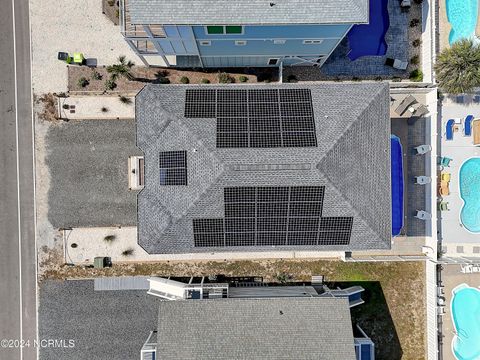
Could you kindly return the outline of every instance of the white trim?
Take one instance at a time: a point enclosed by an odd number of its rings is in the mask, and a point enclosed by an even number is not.
[[[274,39],[273,42],[275,45],[282,45],[286,43],[286,40],[284,39]]]
[[[243,46],[247,45],[247,41],[245,40],[236,40],[235,43],[236,46]]]
[[[303,44],[306,45],[317,45],[323,43],[323,39],[309,39],[307,40],[303,40]]]
[[[201,42],[200,40],[200,45],[203,46],[211,46],[211,41],[209,40],[202,40]]]

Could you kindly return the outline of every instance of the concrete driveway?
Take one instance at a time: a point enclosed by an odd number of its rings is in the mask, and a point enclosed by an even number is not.
[[[80,120],[51,126],[46,137],[47,156],[46,161],[51,177],[51,183],[48,195],[48,219],[55,228],[113,226],[131,226],[136,224],[136,192],[128,190],[128,156],[143,154],[135,145],[135,120]]]

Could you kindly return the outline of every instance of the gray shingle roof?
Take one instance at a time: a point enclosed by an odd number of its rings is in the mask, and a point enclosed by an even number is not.
[[[323,216],[353,216],[353,226],[349,245],[291,246],[277,246],[276,250],[351,250],[390,249],[391,239],[390,127],[389,108],[389,89],[386,83],[322,83],[314,85],[280,85],[284,88],[307,88],[311,90],[318,146],[306,148],[250,148],[222,149],[216,148],[216,119],[183,118],[186,89],[226,88],[221,86],[147,85],[136,97],[137,145],[145,152],[145,187],[138,196],[138,242],[148,253],[175,253],[217,251],[251,251],[272,250],[272,246],[256,247],[194,248],[192,220],[196,218],[224,218],[224,188],[234,186],[325,186]],[[159,180],[159,151],[187,150],[188,186],[161,186]],[[237,86],[227,85],[227,89],[260,89],[279,88],[279,85],[255,85]],[[261,165],[285,165],[286,169],[266,170]],[[259,165],[261,169],[251,170],[251,165]],[[239,170],[243,165],[249,165],[246,170]],[[297,169],[298,164],[308,165]]]
[[[161,302],[159,308],[157,355],[159,359],[246,359],[279,360],[286,359],[355,360],[354,340],[347,298],[277,298],[275,299],[233,299],[201,300]]]
[[[242,0],[237,1],[225,0],[128,0],[128,6],[132,24],[165,24],[188,25],[229,24],[249,25],[256,24],[321,24],[344,23],[368,23],[368,0]],[[275,3],[274,7],[269,5]]]

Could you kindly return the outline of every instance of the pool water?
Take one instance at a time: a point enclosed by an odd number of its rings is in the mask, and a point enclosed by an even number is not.
[[[451,303],[451,314],[455,329],[456,334],[452,341],[452,352],[458,360],[476,360],[480,359],[480,291],[465,284],[462,284],[453,290],[453,297]]]
[[[446,0],[446,11],[448,20],[452,28],[449,37],[449,43],[452,44],[456,41],[465,38],[470,38],[474,36],[476,28],[478,15],[478,0]]]
[[[348,56],[352,61],[363,56],[382,56],[386,54],[387,48],[387,44],[385,40],[385,35],[389,27],[388,0],[369,0],[369,24],[354,25],[347,35],[350,49]]]
[[[471,232],[478,233],[480,232],[480,158],[475,157],[467,160],[461,166],[459,175],[460,187],[460,195],[464,202],[464,204],[461,210],[460,217],[462,223],[465,228]]]
[[[403,190],[404,186],[403,181],[403,153],[400,138],[394,135],[391,135],[391,185],[392,207],[392,236],[400,235],[399,234],[403,226]]]

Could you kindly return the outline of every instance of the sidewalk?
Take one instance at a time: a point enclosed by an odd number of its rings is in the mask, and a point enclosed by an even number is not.
[[[62,118],[71,120],[92,119],[131,119],[135,118],[135,100],[133,97],[129,97],[132,103],[126,104],[121,102],[119,96],[71,96],[67,98],[59,98],[58,107],[58,111]],[[65,104],[69,106],[69,109],[64,109]],[[102,111],[103,108],[108,111]]]

